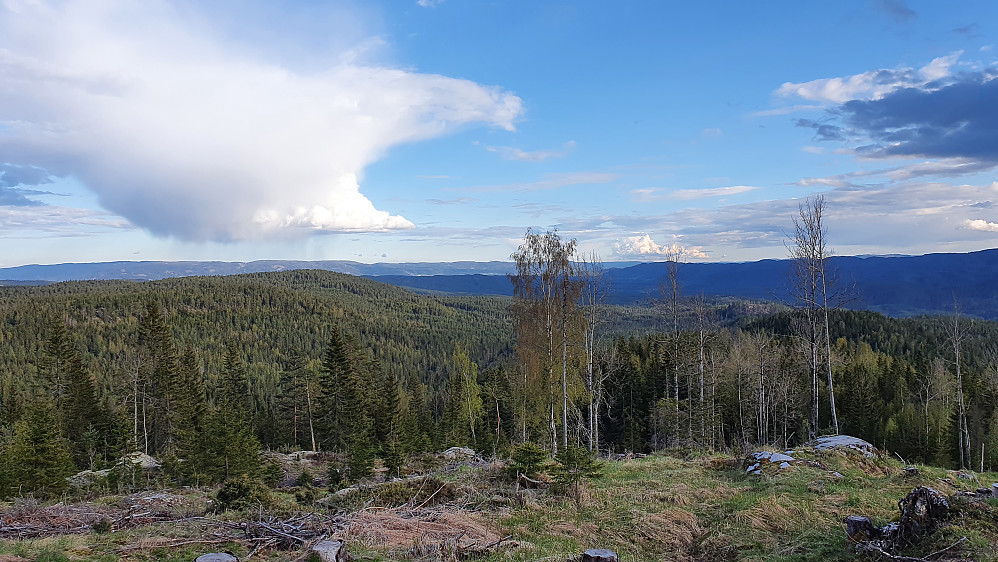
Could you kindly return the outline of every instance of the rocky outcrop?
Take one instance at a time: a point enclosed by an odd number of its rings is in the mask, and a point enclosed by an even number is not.
[[[467,447],[451,447],[441,453],[442,458],[447,461],[450,462],[473,459],[477,454],[474,450]]]
[[[857,452],[867,458],[872,458],[877,456],[879,452],[872,444],[862,439],[845,435],[831,435],[817,438],[808,443],[807,446],[817,451],[840,450]]]

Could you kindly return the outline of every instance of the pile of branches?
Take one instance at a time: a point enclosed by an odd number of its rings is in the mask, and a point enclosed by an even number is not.
[[[115,513],[109,509],[85,504],[64,505],[60,504],[45,507],[29,506],[18,506],[0,514],[0,539],[25,539],[64,534],[77,534],[90,533],[97,522],[111,522]]]
[[[252,521],[233,522],[219,521],[213,523],[229,530],[228,535],[235,542],[245,541],[254,545],[253,550],[264,548],[275,548],[281,550],[297,549],[318,541],[328,536],[342,525],[339,517],[328,517],[313,513],[304,513],[285,518],[267,517]]]

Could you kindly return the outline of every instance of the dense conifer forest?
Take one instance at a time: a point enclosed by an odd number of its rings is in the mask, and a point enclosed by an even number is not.
[[[137,450],[163,460],[164,477],[175,483],[206,484],[241,474],[266,475],[259,449],[335,451],[343,462],[329,477],[357,480],[371,474],[376,458],[395,473],[415,454],[458,444],[501,456],[521,442],[535,442],[552,453],[572,447],[641,452],[676,446],[738,451],[752,444],[791,446],[832,430],[827,383],[818,384],[817,428],[812,426],[810,379],[796,312],[784,308],[682,296],[647,308],[609,307],[586,295],[586,283],[563,280],[558,299],[427,296],[347,275],[312,270],[224,277],[193,277],[150,282],[75,282],[0,289],[0,482],[3,494],[60,492],[74,471],[109,467],[124,455]],[[832,311],[828,329],[840,432],[864,438],[909,460],[986,469],[998,465],[998,380],[998,325],[957,316],[898,320],[867,312]]]

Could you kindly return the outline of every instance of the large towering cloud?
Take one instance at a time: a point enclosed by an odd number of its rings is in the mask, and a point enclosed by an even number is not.
[[[473,122],[509,129],[522,110],[519,98],[500,89],[453,78],[355,62],[346,54],[320,71],[303,71],[269,62],[206,31],[212,28],[165,3],[149,0],[137,3],[112,0],[63,3],[0,1],[0,163],[41,168],[56,176],[75,176],[98,195],[102,206],[157,234],[188,240],[245,240],[323,230],[381,230],[412,227],[407,219],[377,209],[360,191],[358,181],[366,166],[380,158],[391,146],[436,137]]]

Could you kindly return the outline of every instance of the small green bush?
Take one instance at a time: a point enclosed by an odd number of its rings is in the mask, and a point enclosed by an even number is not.
[[[539,470],[542,464],[547,457],[547,453],[537,445],[531,442],[527,442],[517,446],[513,449],[510,462],[507,469],[511,477],[518,478],[519,474],[523,474],[529,477],[535,476]]]
[[[331,492],[336,490],[343,483],[344,477],[344,470],[342,464],[337,461],[330,461],[328,465],[327,478],[328,476],[328,487]]]
[[[252,478],[247,475],[243,475],[237,478],[231,478],[225,481],[216,496],[217,506],[218,511],[233,510],[244,510],[249,508],[266,507],[273,505],[273,499],[269,487],[261,480],[257,478]]]
[[[272,488],[278,487],[284,480],[285,476],[283,468],[279,462],[272,460],[268,460],[264,462],[261,472],[262,479],[266,484]]]
[[[311,472],[306,469],[304,469],[299,475],[296,481],[296,486],[301,487],[312,487],[315,485],[314,478],[311,473]]]
[[[106,534],[112,532],[112,521],[107,518],[101,518],[91,524],[91,531],[96,534]]]
[[[602,468],[599,462],[594,459],[592,453],[583,447],[576,447],[571,445],[559,451],[555,458],[558,464],[553,473],[555,480],[567,489],[571,490],[576,499],[579,500],[579,485],[581,480],[602,477]]]
[[[313,486],[299,486],[293,489],[296,503],[304,507],[308,507],[313,506],[318,498],[318,492]]]

